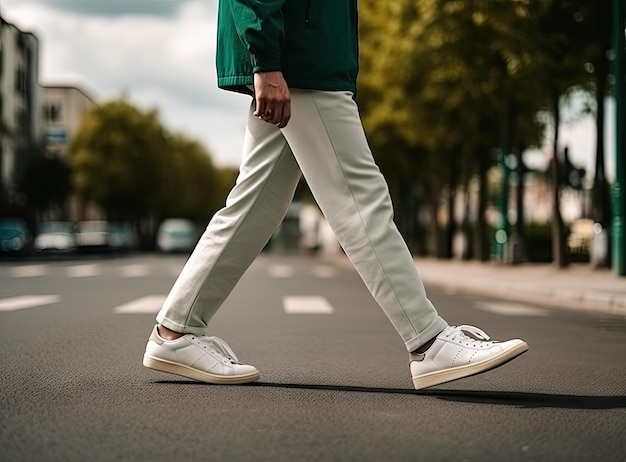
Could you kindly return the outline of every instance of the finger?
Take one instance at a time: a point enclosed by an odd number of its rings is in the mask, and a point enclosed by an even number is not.
[[[253,114],[256,118],[257,117],[263,118],[264,115],[267,110],[268,106],[266,103],[266,99],[258,96],[255,99],[255,110]]]
[[[286,127],[289,121],[291,116],[291,112],[290,103],[288,102],[286,103],[285,103],[282,109],[282,113],[280,118],[278,122],[277,121],[278,128],[282,128]]]
[[[261,106],[257,104],[257,106],[253,114],[256,117],[262,118],[262,120],[265,116],[265,109],[261,107]]]
[[[268,122],[269,122],[276,125],[277,124],[281,121],[283,112],[283,106],[281,105],[277,105],[274,109],[271,115],[272,116],[268,116]]]

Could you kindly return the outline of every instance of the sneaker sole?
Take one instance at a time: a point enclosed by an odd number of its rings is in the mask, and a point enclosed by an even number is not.
[[[436,371],[412,378],[415,389],[418,390],[485,372],[502,365],[514,359],[530,349],[525,342],[503,352],[499,355],[477,363],[459,366],[448,369]]]
[[[259,379],[260,375],[258,371],[253,373],[242,375],[236,375],[230,376],[218,375],[192,368],[183,364],[173,362],[151,356],[144,355],[143,361],[143,365],[148,368],[159,371],[174,374],[202,382],[214,384],[241,384],[253,382]]]

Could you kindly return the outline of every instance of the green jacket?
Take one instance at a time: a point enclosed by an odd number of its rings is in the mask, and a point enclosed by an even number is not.
[[[356,81],[358,69],[358,37],[357,0],[220,0],[218,10],[217,52],[216,57],[218,84],[219,88],[249,93],[246,85],[253,85],[253,73],[281,70],[290,88],[356,92]]]

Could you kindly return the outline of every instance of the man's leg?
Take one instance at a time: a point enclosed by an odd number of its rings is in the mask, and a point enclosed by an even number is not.
[[[204,334],[209,321],[230,293],[245,271],[258,255],[282,220],[289,206],[301,175],[288,144],[278,128],[253,116],[250,109],[244,145],[244,151],[238,179],[226,202],[226,206],[215,214],[176,281],[157,317],[159,323],[170,330],[181,333]]]
[[[438,314],[426,295],[412,257],[393,221],[393,212],[387,184],[374,161],[363,130],[357,108],[350,93],[292,90],[292,118],[283,132],[305,177],[313,194],[340,243],[372,294],[399,333],[409,351],[414,351],[445,329],[448,325]]]
[[[288,126],[283,130],[316,199],[339,240],[369,289],[403,339],[409,352],[410,369],[414,387],[420,389],[484,372],[504,364],[528,350],[528,345],[519,338],[502,342],[492,341],[484,331],[473,326],[450,326],[439,316],[427,297],[411,256],[393,221],[392,207],[386,183],[374,162],[364,135],[357,109],[351,94],[338,92],[294,91],[292,95],[292,117]]]

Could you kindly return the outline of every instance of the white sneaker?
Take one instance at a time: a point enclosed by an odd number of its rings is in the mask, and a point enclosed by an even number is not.
[[[492,341],[486,333],[477,327],[465,325],[459,326],[449,326],[437,336],[431,347],[423,354],[410,353],[410,368],[415,389],[421,389],[484,372],[499,366],[513,359],[528,350],[528,346],[523,340],[515,339],[502,342]]]
[[[156,324],[148,341],[143,359],[143,365],[154,370],[175,374],[199,381],[216,384],[240,384],[256,381],[260,376],[259,371],[253,366],[240,363],[235,354],[225,341],[217,337],[201,336],[187,334],[175,340],[166,340],[160,336]]]

